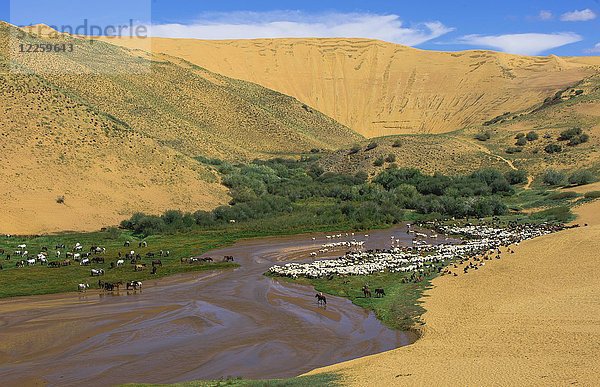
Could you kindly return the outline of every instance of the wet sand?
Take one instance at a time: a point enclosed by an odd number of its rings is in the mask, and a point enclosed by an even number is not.
[[[312,369],[388,350],[411,343],[415,338],[412,333],[392,331],[381,324],[372,313],[356,306],[346,299],[329,296],[327,308],[316,306],[313,288],[279,282],[263,275],[272,264],[285,261],[309,261],[309,253],[328,241],[323,234],[315,234],[317,241],[312,241],[312,235],[244,241],[228,248],[212,252],[206,255],[221,258],[225,255],[233,255],[242,267],[230,271],[180,275],[144,283],[144,291],[107,294],[89,290],[86,294],[69,294],[23,297],[0,301],[0,378],[3,386],[42,384],[68,386],[81,385],[106,385],[135,382],[164,383],[225,377],[268,378],[296,376]],[[370,232],[368,239],[362,234],[355,239],[367,241],[366,248],[389,247],[390,234],[411,242],[403,227],[398,229]],[[343,250],[337,250],[332,256],[342,255]]]

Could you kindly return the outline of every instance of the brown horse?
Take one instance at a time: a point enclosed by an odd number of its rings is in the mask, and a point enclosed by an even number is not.
[[[365,298],[370,297],[368,298],[372,297],[372,294],[368,286],[364,285],[366,286],[363,286],[362,290]]]
[[[318,305],[322,305],[326,306],[327,302],[325,295],[322,294],[324,293],[317,293],[315,296],[316,299],[317,297],[317,303]]]

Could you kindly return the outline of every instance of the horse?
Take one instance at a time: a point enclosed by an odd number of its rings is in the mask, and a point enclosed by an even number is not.
[[[78,291],[81,292],[87,292],[85,291],[89,288],[89,284],[85,283],[86,284],[81,283],[79,284],[78,285]]]
[[[105,261],[104,257],[93,257],[91,260],[91,262],[96,263],[105,263]]]
[[[116,266],[118,267],[124,265],[124,261],[125,262],[123,259],[119,259],[118,261],[117,259]]]
[[[385,292],[383,288],[376,288],[375,291],[375,296],[379,298],[380,297],[381,297],[385,296]]]
[[[153,275],[157,274],[157,267],[155,266],[153,266],[151,273]]]
[[[90,265],[90,260],[88,258],[86,258],[82,260],[81,259],[80,266],[86,266]]]
[[[142,282],[140,281],[129,281],[128,283],[127,281],[126,288],[128,290],[141,290],[142,286]]]
[[[101,276],[105,274],[104,270],[102,269],[91,269],[91,276]]]
[[[366,286],[363,286],[362,290],[365,298],[370,297],[368,298],[372,297],[372,294],[368,286],[364,285]]]
[[[134,268],[134,271],[143,271],[146,267],[146,265],[144,264],[136,264]]]
[[[161,266],[162,268],[162,263],[160,259],[157,259],[152,261],[152,265],[153,267],[157,266]]]
[[[105,291],[114,291],[115,285],[113,283],[105,282],[103,285]]]
[[[327,303],[326,296],[322,294],[324,293],[317,293],[315,296],[316,299],[317,297],[317,303],[318,305],[322,305],[326,306]]]
[[[234,261],[234,257],[232,256],[225,256],[223,261],[226,262],[232,262]]]
[[[155,255],[155,253],[153,252],[147,252],[146,255],[146,257],[151,258],[149,257],[154,257]]]
[[[125,247],[129,247],[130,245],[130,241],[125,241],[123,246]]]

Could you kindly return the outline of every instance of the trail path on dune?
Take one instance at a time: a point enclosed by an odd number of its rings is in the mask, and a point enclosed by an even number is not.
[[[503,254],[502,259],[492,261],[481,270],[456,277],[444,276],[433,280],[434,287],[426,293],[423,336],[413,345],[384,353],[339,364],[311,372],[340,372],[348,384],[364,386],[408,385],[412,386],[449,385],[465,386],[488,385],[600,385],[600,241],[600,200],[577,208],[579,224],[589,223],[588,227],[569,230],[525,242],[515,248],[516,254]]]
[[[512,161],[505,158],[492,152],[491,150],[484,146],[476,143],[472,141],[467,141],[470,143],[474,145],[478,148],[484,153],[493,157],[505,163],[513,170],[519,170],[517,169]]]

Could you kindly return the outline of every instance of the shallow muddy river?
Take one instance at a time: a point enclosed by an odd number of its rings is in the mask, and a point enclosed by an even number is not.
[[[318,249],[326,240],[323,234],[244,241],[208,254],[219,259],[226,255],[233,255],[241,267],[230,271],[189,274],[145,282],[143,291],[103,294],[93,291],[83,294],[67,294],[17,298],[0,301],[0,381],[3,386],[47,383],[53,385],[105,385],[133,382],[167,383],[197,379],[210,379],[226,377],[269,378],[294,376],[315,368],[395,348],[409,343],[415,338],[411,333],[393,331],[383,326],[373,315],[345,299],[328,296],[327,308],[316,306],[313,288],[278,282],[262,275],[272,264],[287,261],[307,261],[309,252]],[[366,248],[389,248],[391,234],[410,243],[410,238],[403,228],[370,232],[368,237],[357,233],[356,240],[366,240]],[[336,256],[343,254],[343,249],[329,255]],[[344,237],[335,241],[352,239]]]

